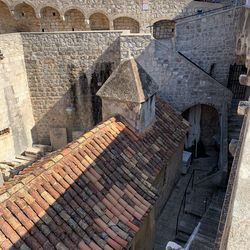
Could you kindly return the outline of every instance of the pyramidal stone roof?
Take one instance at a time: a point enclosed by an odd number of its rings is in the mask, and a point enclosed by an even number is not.
[[[143,103],[149,98],[157,92],[158,88],[157,84],[154,81],[140,65],[136,61],[134,58],[130,58],[130,59],[123,61],[111,75],[109,78],[98,92],[97,95],[101,97],[122,101],[138,103]]]
[[[99,250],[128,249],[136,234],[140,229],[144,219],[151,210],[157,199],[157,192],[152,185],[156,177],[176,151],[185,136],[188,127],[181,117],[174,112],[169,105],[157,98],[156,121],[152,128],[142,136],[135,133],[117,118],[112,118],[100,124],[64,148],[28,167],[17,176],[0,188],[0,249],[64,249]]]

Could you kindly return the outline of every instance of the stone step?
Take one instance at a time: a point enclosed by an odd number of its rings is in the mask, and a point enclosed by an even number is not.
[[[191,248],[190,246],[190,250],[213,250],[214,246],[214,244],[208,239],[201,236],[197,236],[192,243]]]
[[[178,225],[178,230],[179,232],[183,232],[187,234],[191,235],[198,224],[199,223],[199,219],[195,216],[190,214],[183,214],[181,217],[181,219]]]
[[[26,156],[31,156],[29,157],[35,156],[39,157],[40,155],[40,157],[44,155],[45,153],[43,149],[42,148],[34,147],[29,147],[31,148],[27,148],[23,154]]]
[[[185,208],[185,212],[198,217],[200,218],[204,215],[206,206],[205,206],[204,202],[203,204],[187,204]]]
[[[230,140],[230,142],[233,138],[234,139],[238,140],[240,135],[240,132],[235,131],[231,131],[229,132],[228,133],[228,137]]]
[[[183,232],[178,232],[174,241],[178,243],[186,243],[188,240],[190,236],[190,235]]]
[[[18,159],[19,160],[27,163],[30,162],[31,158],[29,156],[19,155],[15,157],[17,158],[15,159]]]
[[[33,144],[34,149],[35,148],[39,148],[43,150],[45,152],[52,152],[53,151],[52,146],[48,145],[37,144]]]

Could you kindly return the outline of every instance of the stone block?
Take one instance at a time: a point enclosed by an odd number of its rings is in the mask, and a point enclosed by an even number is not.
[[[244,75],[240,75],[240,76],[239,80],[241,85],[250,86],[250,76]]]
[[[229,150],[230,154],[234,157],[237,149],[238,144],[238,140],[232,139],[229,145]]]
[[[250,102],[248,101],[240,101],[239,106],[238,104],[238,109],[237,111],[238,115],[242,115],[242,116],[246,115],[247,111],[250,107]]]
[[[66,128],[50,128],[50,139],[51,145],[54,151],[55,150],[59,149],[67,145],[67,133]]]

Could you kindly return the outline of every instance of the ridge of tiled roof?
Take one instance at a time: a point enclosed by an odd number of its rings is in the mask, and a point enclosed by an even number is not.
[[[170,106],[157,98],[156,121],[152,128],[143,136],[139,136],[127,127],[119,120],[113,117],[97,126],[64,148],[45,158],[27,168],[0,189],[0,249],[7,249],[13,247],[19,249],[39,249],[43,248],[54,249],[125,249],[129,246],[145,217],[149,212],[157,199],[157,193],[152,184],[156,176],[169,159],[185,136],[187,125],[180,116],[175,113]]]

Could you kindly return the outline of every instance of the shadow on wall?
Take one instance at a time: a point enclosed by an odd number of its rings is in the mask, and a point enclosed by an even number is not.
[[[18,104],[17,103],[16,98],[13,87],[12,86],[4,88],[4,95],[8,110],[8,118],[11,128],[12,136],[14,144],[15,153],[17,154],[21,154],[23,152],[23,148],[27,147],[29,144],[29,140],[27,137],[27,132],[26,134],[23,118],[21,114],[20,108]]]
[[[39,162],[24,170],[22,176],[36,175],[38,179],[21,190],[10,200],[1,205],[2,225],[1,229],[5,236],[1,242],[7,249],[19,249],[26,246],[32,249],[53,249],[57,248],[64,249],[122,249],[135,236],[142,224],[148,225],[142,238],[138,240],[148,246],[152,243],[154,231],[153,224],[148,215],[138,220],[137,204],[154,203],[154,199],[152,195],[151,189],[142,183],[141,170],[125,163],[123,167],[117,168],[124,160],[122,153],[126,151],[129,146],[139,163],[144,167],[145,163],[135,152],[140,150],[130,137],[130,131],[125,129],[117,135],[111,135],[108,139],[104,133],[96,139],[100,145],[105,145],[105,149],[100,146],[93,148],[93,143],[78,150],[56,163],[47,170]],[[145,164],[155,166],[155,161],[159,160],[157,154],[153,154],[152,158]],[[128,192],[128,184],[136,191],[136,196]],[[92,159],[91,164],[85,159]],[[45,158],[44,163],[50,160]],[[115,157],[109,156],[115,153]],[[106,159],[110,160],[107,165]]]
[[[54,68],[53,74],[59,75],[63,68],[65,69],[63,83],[58,86],[58,83],[53,84],[53,80],[47,79],[46,73],[46,69],[43,70],[42,77],[35,70],[35,74],[31,73],[33,75],[28,74],[29,81],[31,98],[35,120],[35,126],[32,130],[32,135],[34,143],[46,144],[50,144],[50,137],[49,132],[50,128],[67,128],[67,141],[70,142],[73,138],[72,131],[82,132],[82,133],[90,129],[102,120],[102,106],[101,99],[96,94],[97,92],[110,75],[119,62],[117,60],[117,55],[113,56],[114,51],[112,46],[117,46],[118,41],[114,41],[107,50],[104,51],[101,56],[100,56],[93,61],[91,66],[88,69],[77,60],[76,64],[67,60],[63,60],[65,55],[61,55],[62,61],[59,68]],[[37,68],[41,61],[48,60],[46,56],[40,60],[32,63],[33,67]],[[34,85],[38,85],[43,87],[39,93],[32,91]],[[39,80],[34,83],[33,81],[34,77]],[[120,53],[118,51],[114,53]]]

